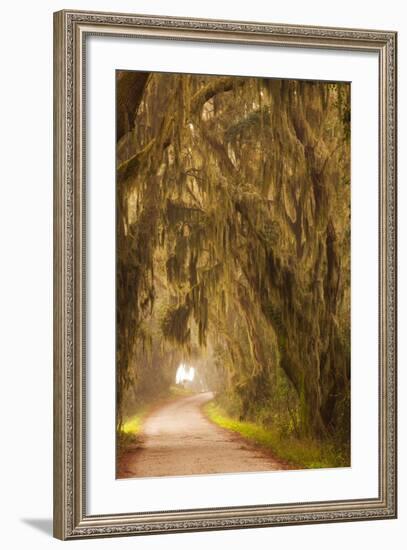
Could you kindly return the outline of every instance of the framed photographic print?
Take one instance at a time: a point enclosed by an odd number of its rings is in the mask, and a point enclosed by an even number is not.
[[[54,535],[61,539],[255,527],[396,517],[396,32],[344,29],[72,11],[60,11],[54,17],[54,499]]]

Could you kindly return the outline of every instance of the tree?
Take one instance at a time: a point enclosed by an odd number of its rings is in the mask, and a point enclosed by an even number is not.
[[[133,382],[135,351],[148,340],[145,323],[154,317],[158,294],[166,304],[157,337],[188,354],[192,349],[210,347],[223,357],[223,390],[239,397],[242,416],[249,414],[250,402],[262,395],[266,403],[272,394],[272,379],[280,368],[298,399],[301,432],[318,438],[342,430],[344,438],[349,436],[350,354],[350,195],[349,84],[270,79],[220,77],[168,74],[144,74],[130,86],[124,77],[117,78],[118,97],[126,96],[126,113],[132,113],[128,133],[122,136],[122,116],[118,117],[119,163],[117,173],[117,326],[118,402],[120,411],[124,388]]]

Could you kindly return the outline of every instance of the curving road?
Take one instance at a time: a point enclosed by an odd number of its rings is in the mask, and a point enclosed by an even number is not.
[[[236,434],[217,426],[208,420],[201,411],[201,406],[213,398],[211,391],[191,396],[181,398],[158,408],[148,416],[144,422],[141,447],[123,455],[118,466],[118,478],[218,473],[265,471],[286,469],[285,465],[266,452],[257,448]]]

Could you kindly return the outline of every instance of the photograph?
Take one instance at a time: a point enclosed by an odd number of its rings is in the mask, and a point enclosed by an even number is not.
[[[351,82],[115,70],[116,155],[116,279],[116,479],[351,467]]]
[[[54,13],[54,430],[54,536],[60,540],[393,519],[397,517],[397,334],[396,329],[397,31],[345,26],[283,22],[218,19],[63,9]]]

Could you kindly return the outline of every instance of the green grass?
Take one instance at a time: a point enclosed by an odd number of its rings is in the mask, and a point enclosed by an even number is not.
[[[145,407],[136,414],[126,419],[117,435],[118,439],[117,441],[118,445],[118,453],[120,454],[127,450],[131,448],[136,448],[140,443],[140,435],[143,421],[145,417],[149,411],[149,407]]]
[[[309,439],[300,439],[294,436],[284,437],[277,431],[251,422],[241,421],[229,417],[217,404],[211,401],[202,408],[210,420],[221,427],[240,434],[244,438],[269,450],[278,458],[295,468],[324,468],[345,466],[349,466],[349,460],[346,452],[340,449],[332,442],[322,442]]]
[[[169,389],[169,393],[171,397],[186,397],[194,394],[197,393],[180,385],[171,385]]]
[[[125,421],[122,427],[122,433],[126,435],[137,435],[140,431],[142,423],[143,418],[145,414],[145,412],[143,415],[143,411],[141,411],[137,414],[136,414]]]

